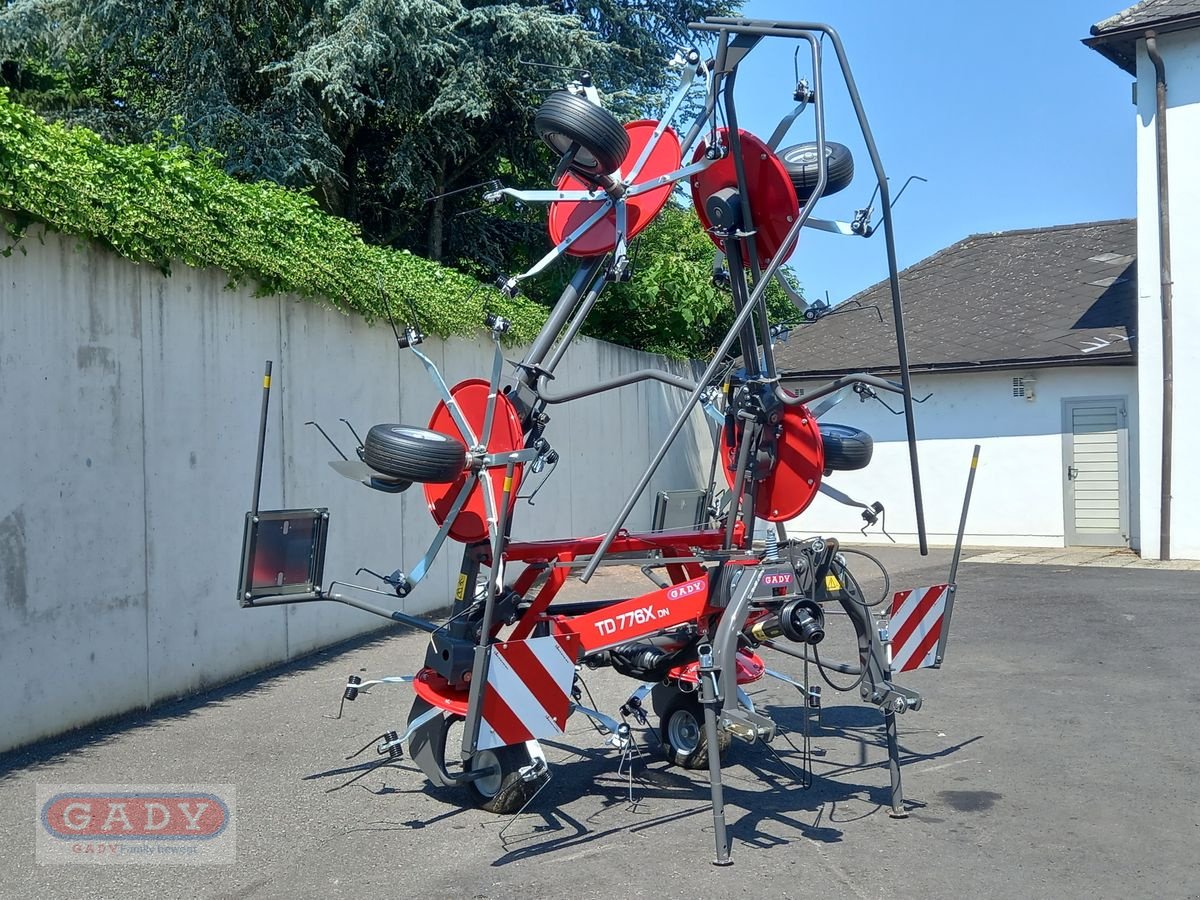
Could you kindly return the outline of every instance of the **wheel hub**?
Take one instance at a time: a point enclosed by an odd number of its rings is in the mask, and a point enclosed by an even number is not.
[[[700,733],[700,725],[696,718],[689,712],[685,710],[679,710],[672,717],[668,725],[668,729],[671,745],[684,754],[689,754],[695,751],[699,745]]]

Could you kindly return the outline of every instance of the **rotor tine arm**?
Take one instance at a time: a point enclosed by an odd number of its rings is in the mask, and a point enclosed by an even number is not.
[[[456,426],[469,447],[475,447],[479,442],[437,367],[428,357],[412,345],[411,350],[421,361],[439,391]]]
[[[627,183],[632,183],[640,173],[655,146],[674,116],[686,95],[690,90],[700,64],[700,55],[694,48],[688,51],[687,66],[681,74],[678,88],[668,107],[660,117],[657,125],[630,171],[624,174],[623,180]]]
[[[315,427],[339,455],[340,455],[343,461],[348,460],[348,457],[344,453],[317,422],[313,421],[308,421],[304,424]]]
[[[613,200],[605,199],[599,202],[599,208],[578,227],[561,241],[527,271],[514,277],[513,281],[518,282],[529,278],[539,273],[556,260],[580,237],[607,214],[613,204]]]
[[[793,304],[802,312],[808,310],[810,305],[806,299],[793,287],[781,270],[774,275],[776,281],[781,287]]]
[[[361,438],[353,427],[349,420],[341,416],[338,420],[345,424],[351,432],[360,447],[363,446],[363,442]]]
[[[482,432],[480,436],[480,441],[485,447],[490,440],[501,376],[504,362],[498,333],[493,329],[492,336],[495,347],[492,370]]]

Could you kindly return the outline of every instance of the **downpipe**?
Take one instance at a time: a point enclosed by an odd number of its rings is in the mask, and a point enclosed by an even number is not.
[[[1164,63],[1156,42],[1157,33],[1152,30],[1145,33],[1146,50],[1155,70],[1156,96],[1155,127],[1155,145],[1157,173],[1158,231],[1162,328],[1162,363],[1163,371],[1159,559],[1171,560],[1171,499],[1173,423],[1173,338],[1172,315],[1172,274],[1171,269],[1166,107],[1167,109],[1167,88]]]

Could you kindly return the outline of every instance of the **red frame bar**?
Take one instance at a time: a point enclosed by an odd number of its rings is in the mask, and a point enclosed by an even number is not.
[[[574,616],[550,616],[551,620],[559,632],[577,634],[580,638],[582,655],[629,642],[679,625],[697,621],[708,609],[709,584],[706,575],[691,580],[610,605],[592,612]]]
[[[686,595],[671,593],[684,583],[700,582],[706,575],[705,569],[697,562],[671,564],[666,567],[673,586],[653,591],[580,616],[546,616],[547,610],[567,579],[569,570],[566,565],[551,569],[548,579],[508,636],[508,640],[524,640],[532,634],[536,624],[549,618],[560,633],[580,633],[585,654],[701,618],[707,608],[708,584]],[[509,543],[504,552],[505,561],[528,563],[529,567],[517,579],[513,589],[522,596],[530,590],[541,572],[540,564],[555,562],[566,564],[596,551],[604,536],[582,538]],[[620,533],[609,549],[609,553],[661,552],[669,556],[691,556],[695,550],[720,550],[725,534],[720,528],[670,533]],[[608,619],[614,619],[618,640],[607,640],[613,633],[603,634]],[[653,620],[636,623],[639,612],[643,615],[648,604],[655,613]],[[735,542],[740,542],[745,527],[739,522],[735,530]],[[661,619],[658,614],[669,610],[669,614]],[[677,602],[685,595],[689,600],[685,603]]]

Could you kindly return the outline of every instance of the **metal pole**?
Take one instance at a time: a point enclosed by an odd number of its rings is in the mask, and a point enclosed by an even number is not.
[[[505,538],[506,522],[515,466],[511,459],[506,466],[500,505],[497,509],[489,472],[485,468],[477,474],[491,528],[491,559],[486,587],[486,597],[478,644],[475,649],[462,744],[462,757],[464,761],[474,755],[482,712],[483,695],[486,688],[491,637],[490,632],[494,617],[497,580]]]
[[[744,305],[749,305],[746,299],[748,292],[744,269],[745,261],[739,241],[731,237],[725,240],[725,251],[729,267],[730,286],[734,313],[739,313]],[[753,319],[748,319],[738,333],[742,352],[742,360],[747,380],[754,380],[761,374],[757,342],[755,336]],[[749,212],[749,203],[743,194],[743,217],[742,229],[749,229],[744,216]],[[733,150],[735,160],[740,157],[740,150]]]
[[[742,419],[742,437],[736,465],[734,482],[731,488],[732,499],[726,514],[725,533],[721,549],[731,549],[733,545],[733,536],[746,488],[746,479],[750,448],[757,448],[760,428],[758,423],[753,417]],[[753,523],[749,522],[747,527],[753,532]],[[737,424],[735,420],[734,426],[735,432]]]
[[[253,608],[317,602],[336,602],[383,617],[416,629],[431,633],[441,630],[445,626],[397,610],[393,610],[337,592],[327,594],[319,593],[307,595],[278,595],[255,599],[252,604]]]
[[[752,199],[750,193],[733,95],[737,72],[736,68],[724,79],[723,92],[728,127],[726,136],[733,161],[741,209],[742,221],[738,229],[745,234],[744,238],[728,238],[725,249],[730,268],[730,276],[735,302],[740,302],[746,293],[745,266],[749,265],[755,282],[760,279],[761,273],[757,258]],[[758,348],[754,335],[754,324],[752,319],[743,331],[742,343],[743,363],[750,380],[764,373],[760,366]],[[770,347],[769,324],[765,322],[765,294],[760,301],[763,311],[758,317],[764,349]],[[765,371],[766,377],[774,377],[774,371]],[[745,256],[741,251],[743,242],[745,246]]]
[[[956,582],[956,578],[965,532],[968,512],[981,449],[980,444],[974,446],[955,545],[948,582],[952,584]]]
[[[263,379],[263,390],[255,474],[252,501],[252,512],[256,517],[259,509],[261,482],[264,457],[272,366],[272,361],[268,360],[265,364],[265,369]]]
[[[714,668],[713,648],[701,647],[698,674],[700,690],[700,700],[704,713],[704,724],[708,754],[708,764],[710,779],[710,791],[713,811],[716,857],[713,864],[720,866],[732,865],[724,810],[723,791],[719,745],[718,710],[722,701],[716,684],[721,673]]]
[[[573,341],[606,284],[604,280],[593,279],[561,338],[559,342],[553,349],[542,367],[544,371],[552,373],[565,353],[569,345]]]
[[[606,257],[598,256],[581,265],[557,301],[546,322],[523,359],[522,367],[538,366],[551,348],[575,307],[579,298],[595,278]],[[532,387],[534,379],[522,368],[522,378],[529,379],[527,383]]]
[[[896,713],[889,709],[884,712],[884,721],[888,753],[891,794],[890,804],[891,808],[889,815],[893,818],[907,818],[908,814],[903,807],[903,796],[900,767],[896,720]]]
[[[1167,89],[1164,64],[1157,47],[1155,31],[1148,31],[1145,36],[1147,53],[1155,69],[1156,91],[1155,136],[1159,217],[1158,228],[1161,303],[1162,371],[1163,390],[1162,399],[1161,472],[1160,499],[1160,560],[1171,559],[1171,513],[1173,414],[1173,362],[1172,287],[1170,244],[1167,129],[1166,117]]]
[[[936,654],[932,668],[940,668],[944,658],[956,593],[956,579],[965,532],[967,518],[981,447],[976,443],[973,452],[956,541],[949,574],[946,602],[944,607]]]

